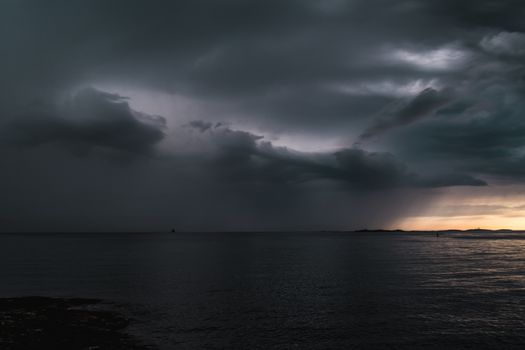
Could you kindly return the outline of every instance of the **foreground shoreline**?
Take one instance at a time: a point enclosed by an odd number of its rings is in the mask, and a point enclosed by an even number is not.
[[[0,348],[4,350],[33,349],[113,349],[118,350],[122,349],[139,350],[151,349],[126,332],[130,320],[117,312],[93,307],[103,302],[99,299],[61,298],[35,297],[22,297],[0,298]]]

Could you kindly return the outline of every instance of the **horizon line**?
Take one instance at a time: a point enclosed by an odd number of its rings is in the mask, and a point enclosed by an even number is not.
[[[496,229],[474,228],[466,229],[455,229],[455,228],[436,230],[437,229],[419,230],[395,229],[370,229],[364,228],[362,229],[347,230],[343,229],[324,229],[316,230],[294,229],[256,230],[169,230],[132,231],[119,230],[117,231],[102,230],[98,231],[74,231],[70,230],[52,231],[0,231],[0,235],[7,234],[109,234],[147,234],[170,233],[178,234],[185,233],[193,233],[197,234],[204,233],[359,233],[368,232],[372,233],[377,232],[404,232],[408,233],[427,232],[471,232],[475,231],[492,232],[525,232],[525,229],[508,229],[504,228]]]

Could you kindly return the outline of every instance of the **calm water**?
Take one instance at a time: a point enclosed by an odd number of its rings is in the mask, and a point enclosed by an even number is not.
[[[253,349],[303,349],[466,348],[523,349],[525,345],[525,239],[462,239],[422,234],[365,233],[356,234],[298,233],[218,234],[160,234],[0,235],[0,296],[32,295],[94,297],[116,302],[136,319],[132,331],[163,349],[213,349],[230,348]]]

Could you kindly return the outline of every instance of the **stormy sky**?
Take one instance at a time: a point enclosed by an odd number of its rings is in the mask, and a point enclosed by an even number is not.
[[[428,229],[454,227],[525,228],[525,143],[525,3],[521,0],[147,0],[4,0],[0,2],[0,194],[0,231],[122,231],[189,230],[297,230],[383,228]]]

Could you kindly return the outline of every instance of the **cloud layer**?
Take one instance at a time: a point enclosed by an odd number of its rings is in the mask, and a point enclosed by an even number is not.
[[[389,225],[413,207],[424,207],[442,188],[457,186],[493,186],[524,183],[525,114],[525,5],[519,0],[444,1],[280,0],[113,1],[9,0],[0,3],[0,153],[6,169],[0,176],[0,186],[9,207],[0,212],[1,230],[83,230],[82,223],[90,222],[85,230],[143,230],[178,225],[186,229],[349,228]]]

